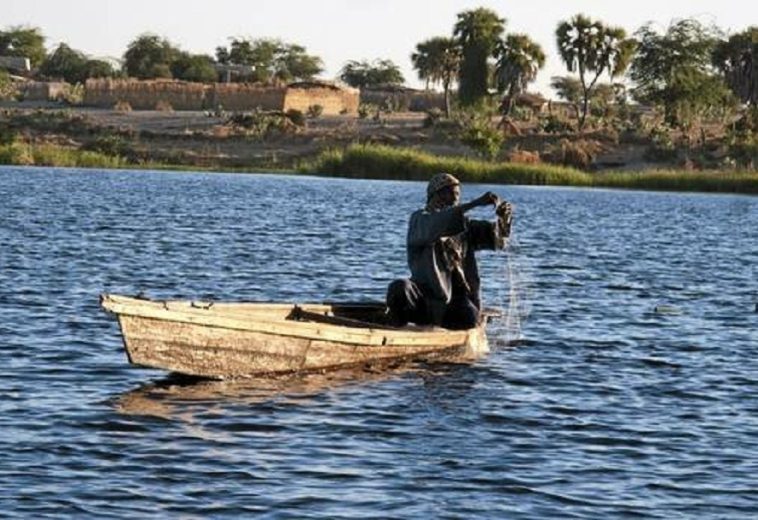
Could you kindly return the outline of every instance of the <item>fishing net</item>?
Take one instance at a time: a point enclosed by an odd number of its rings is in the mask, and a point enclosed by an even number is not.
[[[505,261],[501,263],[498,279],[503,281],[497,284],[497,291],[496,300],[503,311],[498,318],[493,321],[495,346],[505,346],[517,344],[522,338],[522,328],[531,311],[531,299],[530,271],[526,258],[523,254],[516,233],[512,233],[504,250]]]

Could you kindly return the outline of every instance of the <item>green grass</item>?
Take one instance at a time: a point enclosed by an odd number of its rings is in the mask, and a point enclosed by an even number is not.
[[[595,174],[593,185],[602,187],[667,191],[687,191],[758,194],[758,172],[704,171],[652,170],[643,172],[616,172]]]
[[[314,172],[325,175],[358,178],[409,180],[427,180],[433,175],[442,171],[454,174],[463,182],[514,184],[587,186],[592,184],[592,177],[588,174],[575,169],[560,166],[489,162],[461,157],[441,157],[411,149],[376,145],[352,145],[343,150],[332,149],[324,152],[313,161],[302,164],[299,170],[303,172]]]
[[[15,142],[10,144],[0,146],[0,164],[13,165],[96,168],[123,168],[127,166],[126,160],[119,156],[113,156],[91,151],[86,151],[49,144],[38,145]]]
[[[344,149],[334,149],[325,151],[314,160],[302,164],[298,171],[324,175],[357,178],[408,180],[426,180],[436,173],[445,171],[456,175],[464,182],[473,182],[503,184],[552,185],[654,190],[720,192],[758,194],[758,172],[742,172],[670,171],[656,170],[640,172],[587,173],[573,168],[544,164],[534,165],[490,162],[458,157],[440,157],[413,149],[374,145],[352,145]]]
[[[758,194],[758,172],[683,171],[659,170],[632,172],[587,173],[573,168],[544,164],[535,165],[491,162],[460,157],[441,157],[413,149],[374,145],[352,145],[344,149],[327,150],[314,159],[300,165],[298,172],[341,177],[404,180],[427,180],[436,173],[444,171],[455,174],[464,182],[503,184],[574,186],[670,191],[689,191]],[[264,170],[279,173],[290,173],[290,171],[256,166],[229,168],[219,166],[205,167],[190,165],[175,165],[158,162],[132,163],[120,156],[48,144],[37,145],[15,142],[0,146],[0,164],[64,167],[148,169],[192,171],[260,172]]]

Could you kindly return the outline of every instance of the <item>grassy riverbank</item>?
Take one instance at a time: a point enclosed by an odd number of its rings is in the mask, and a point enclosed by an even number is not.
[[[758,194],[758,172],[725,172],[658,170],[634,172],[589,173],[566,167],[544,164],[495,163],[465,158],[441,157],[411,149],[371,145],[353,145],[343,149],[335,149],[323,152],[314,160],[301,164],[300,171],[340,177],[409,180],[425,180],[435,173],[444,171],[456,174],[465,182],[475,182],[505,184],[548,185],[619,188],[631,189],[737,193]]]
[[[758,194],[758,172],[743,172],[656,170],[633,172],[613,172],[589,173],[572,168],[545,164],[527,164],[490,162],[461,157],[438,156],[413,149],[378,145],[351,145],[345,148],[327,150],[310,160],[302,161],[297,169],[298,173],[340,177],[400,180],[426,180],[439,171],[453,172],[464,182],[533,185],[546,185],[675,191],[712,192]],[[16,142],[0,146],[0,164],[11,165],[93,168],[160,169],[249,172],[275,171],[257,166],[229,168],[218,166],[202,167],[154,161],[133,162],[121,156],[51,144],[34,144]],[[276,169],[281,173],[293,173],[290,169]]]
[[[93,151],[75,149],[52,144],[42,144],[38,145],[16,142],[0,146],[0,164],[6,165],[69,167],[96,168],[118,168],[133,167],[136,165],[130,165],[124,158]]]

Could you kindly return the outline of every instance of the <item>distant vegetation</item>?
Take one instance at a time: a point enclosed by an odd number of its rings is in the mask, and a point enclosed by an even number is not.
[[[517,103],[545,66],[546,50],[527,34],[508,32],[508,20],[492,9],[481,7],[459,12],[451,22],[449,32],[422,40],[409,52],[413,68],[428,87],[439,86],[444,94],[444,114],[439,106],[429,110],[425,125],[430,132],[442,128],[495,168],[518,155],[506,153],[516,133],[560,137],[560,144],[545,138],[553,150],[538,150],[549,161],[589,169],[598,144],[592,136],[601,133],[617,144],[624,139],[646,143],[650,160],[667,160],[669,165],[689,170],[755,171],[758,161],[758,25],[727,36],[720,28],[691,19],[676,20],[663,30],[648,23],[631,33],[580,12],[556,23],[553,42],[567,72],[550,80],[560,102],[536,101],[527,109]],[[276,84],[313,79],[323,72],[323,61],[303,46],[273,38],[230,38],[227,45],[217,46],[212,54],[189,54],[163,36],[147,33],[138,35],[126,48],[117,68],[112,61],[93,58],[63,43],[48,53],[41,29],[32,27],[10,27],[0,32],[0,56],[28,57],[33,68],[27,77],[80,83],[95,77],[171,78],[195,82],[246,81]],[[405,80],[397,64],[381,57],[371,60],[354,58],[343,65],[337,78],[357,88],[402,92]],[[400,106],[392,96],[360,106],[357,114],[382,126],[386,115]],[[16,78],[0,70],[0,99],[13,99]],[[358,170],[358,156],[372,163],[376,156],[351,149],[345,155]],[[261,122],[289,125],[293,120],[277,116],[255,117],[250,121]],[[315,102],[300,118],[318,119],[321,107]],[[70,104],[81,98],[81,90],[72,89],[65,98]],[[633,183],[643,182],[624,175],[611,178]],[[529,166],[554,173],[553,166],[542,164]],[[681,178],[704,185],[693,173]]]
[[[551,165],[534,165],[510,163],[498,163],[462,158],[441,157],[411,149],[371,145],[353,145],[344,149],[324,151],[315,161],[304,163],[301,167],[302,172],[315,172],[326,175],[347,177],[403,180],[424,180],[441,171],[453,173],[465,182],[535,185],[587,186],[638,189],[745,193],[758,194],[758,172],[746,173],[695,172],[667,171],[631,172],[603,174],[592,174],[570,168]]]

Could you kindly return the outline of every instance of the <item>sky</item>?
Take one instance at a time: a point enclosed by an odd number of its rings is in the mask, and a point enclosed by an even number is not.
[[[568,75],[555,50],[554,34],[557,24],[580,12],[609,25],[624,27],[629,34],[650,21],[663,30],[675,19],[694,18],[706,24],[714,24],[730,34],[758,24],[758,2],[747,0],[646,0],[623,1],[603,0],[535,0],[513,1],[420,0],[67,0],[0,0],[0,28],[18,25],[39,26],[47,38],[46,45],[50,50],[62,42],[91,56],[120,58],[131,41],[140,34],[150,32],[165,37],[183,50],[214,55],[215,47],[228,45],[230,37],[257,38],[270,37],[305,46],[308,53],[321,57],[325,67],[322,77],[334,80],[347,60],[390,59],[400,67],[409,86],[423,87],[411,65],[410,56],[418,43],[431,37],[450,35],[458,12],[479,7],[490,8],[506,19],[506,33],[525,33],[542,46],[547,55],[547,62],[531,89],[551,96],[549,85],[551,76]]]

